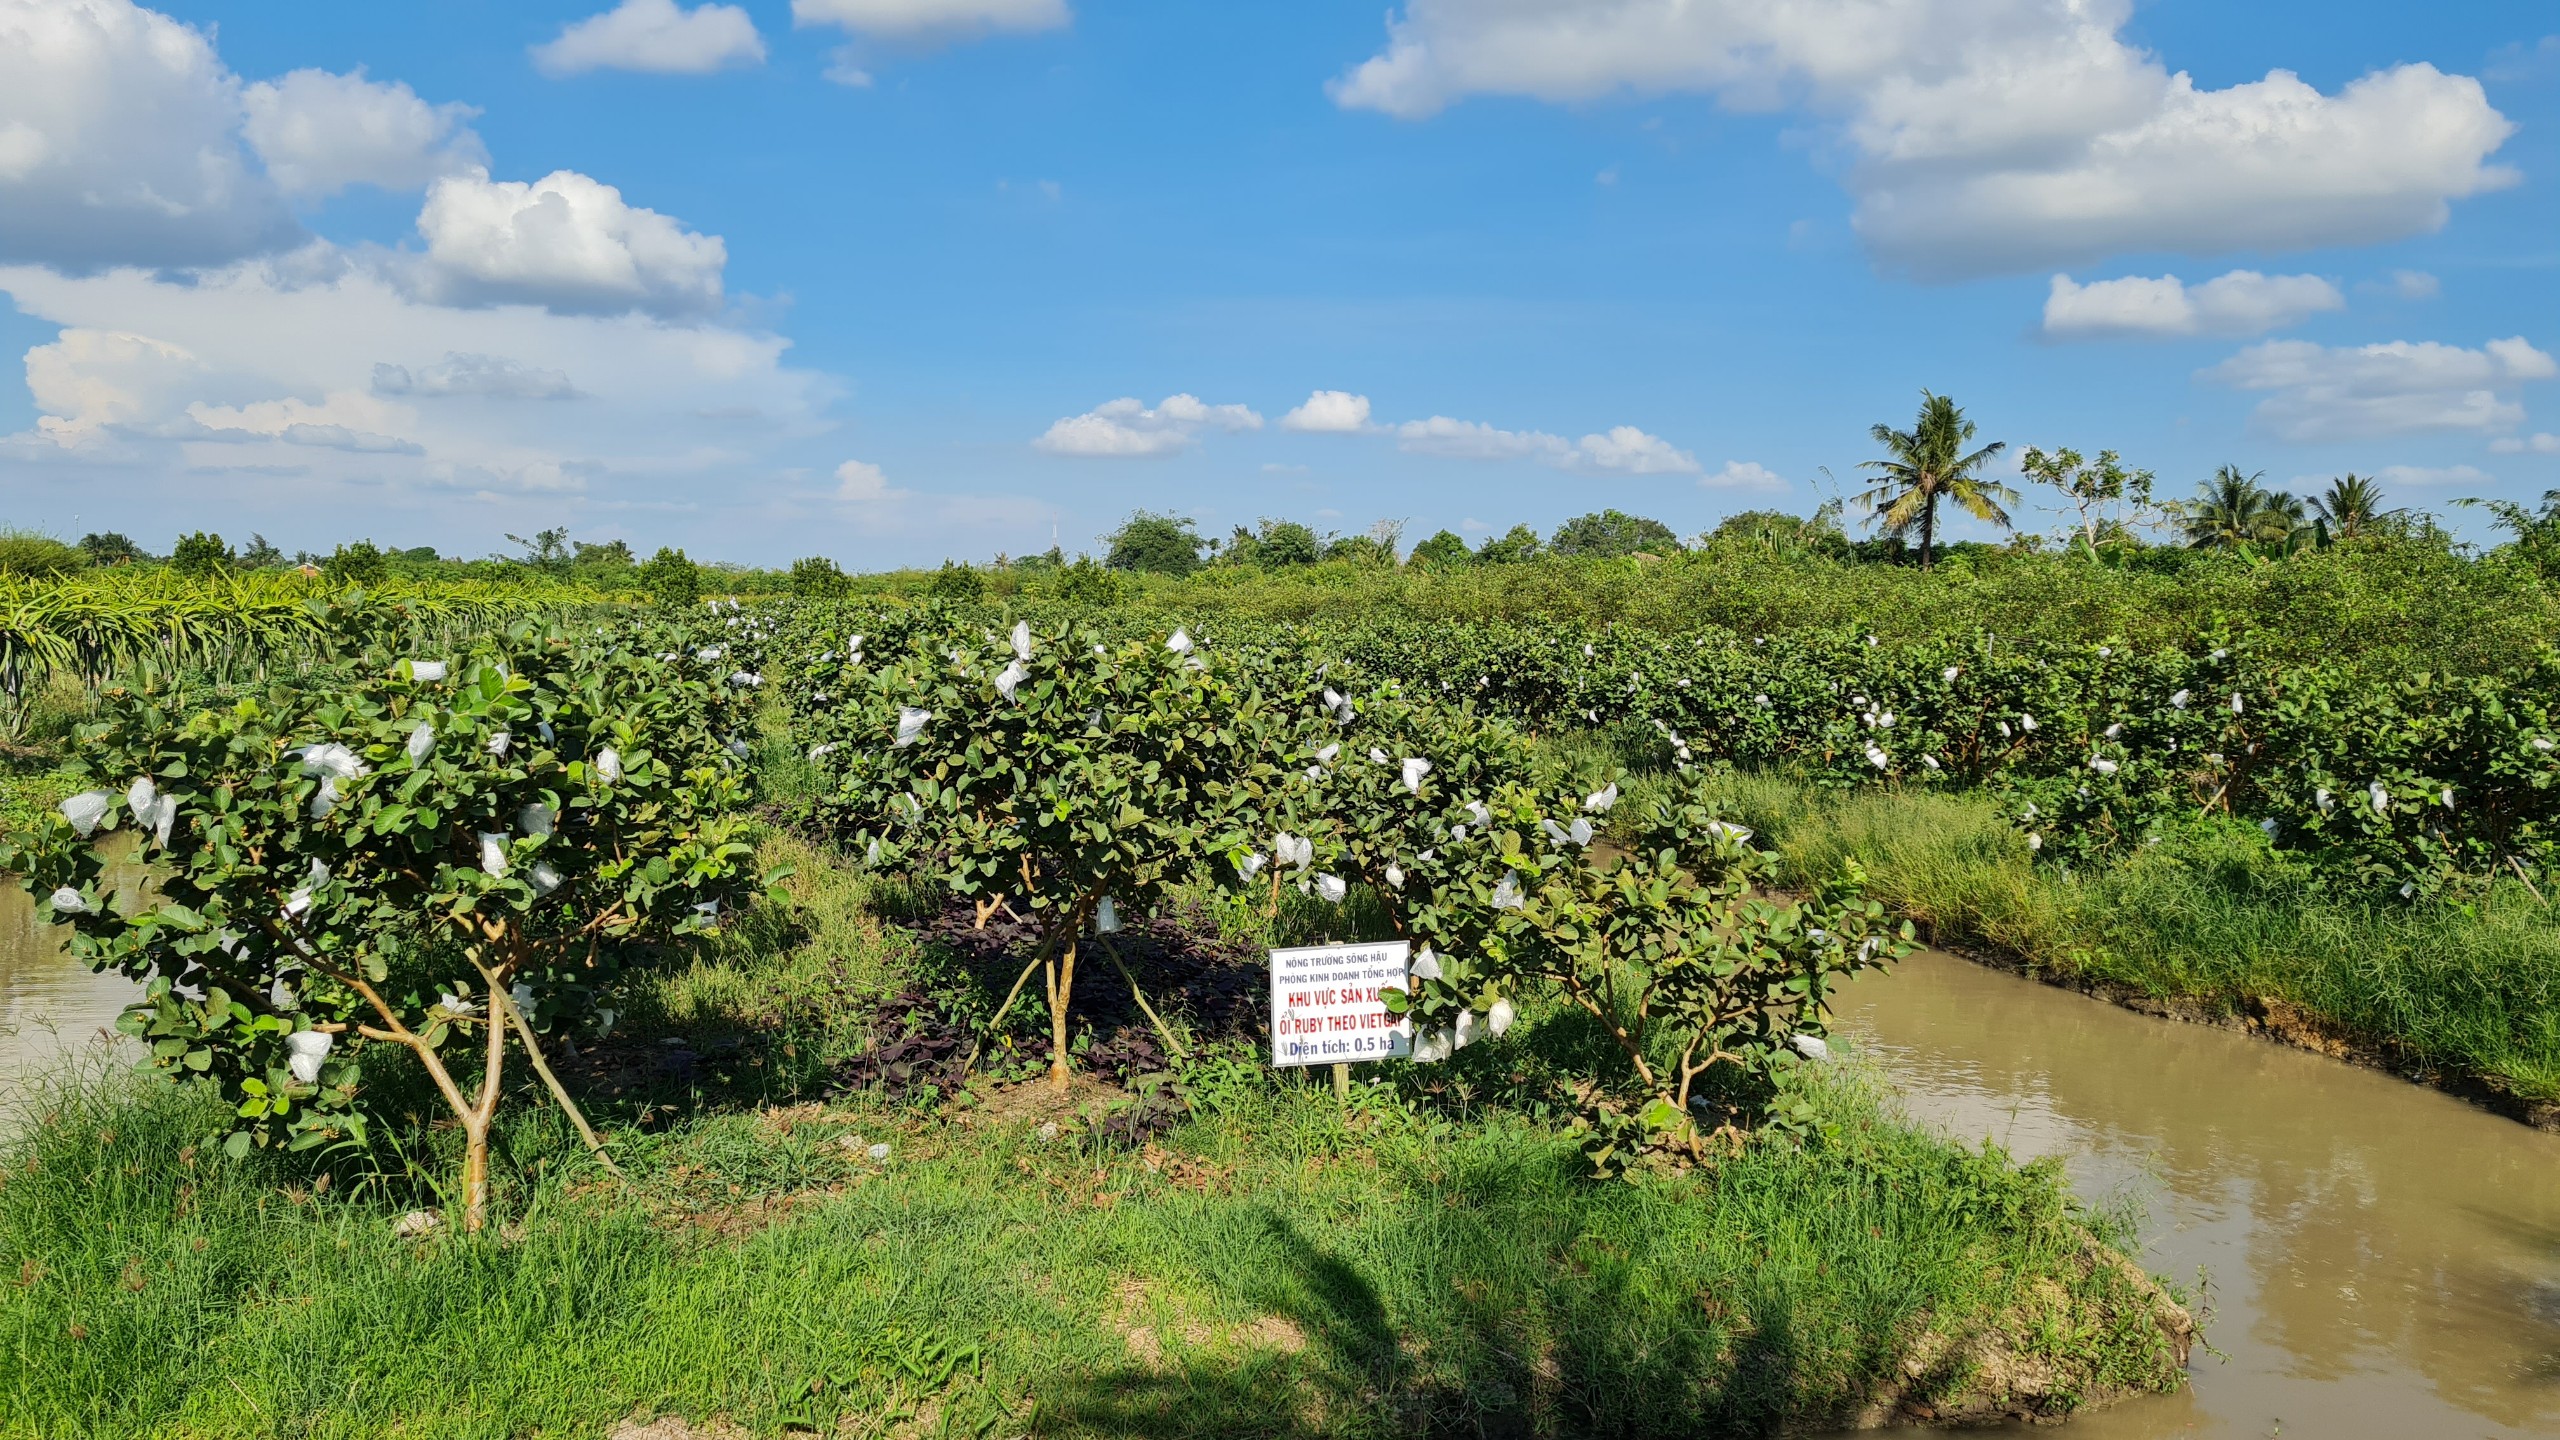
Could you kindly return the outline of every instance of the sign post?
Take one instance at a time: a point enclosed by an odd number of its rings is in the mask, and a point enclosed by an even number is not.
[[[1381,991],[1409,987],[1409,945],[1403,941],[1388,942],[1276,949],[1270,952],[1272,1064],[1276,1067],[1331,1065],[1337,1097],[1347,1098],[1351,1062],[1411,1056],[1412,1028],[1409,1017],[1388,1012]]]

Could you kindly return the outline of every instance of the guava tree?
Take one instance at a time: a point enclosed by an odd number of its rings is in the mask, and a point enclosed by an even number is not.
[[[1774,894],[1775,862],[1689,791],[1652,803],[1637,820],[1630,853],[1613,861],[1596,854],[1573,824],[1612,807],[1613,788],[1572,802],[1512,784],[1476,804],[1435,853],[1433,895],[1412,914],[1413,934],[1421,940],[1411,990],[1388,1003],[1414,1018],[1416,1059],[1431,1060],[1509,1026],[1517,998],[1533,990],[1552,993],[1586,1014],[1625,1058],[1623,1080],[1598,1079],[1586,1098],[1587,1151],[1602,1170],[1621,1169],[1636,1153],[1670,1149],[1703,1160],[1709,1141],[1733,1142],[1760,1123],[1801,1124],[1809,1113],[1783,1093],[1786,1073],[1823,1048],[1831,989],[1840,979],[1908,952],[1911,928],[1893,926],[1880,905],[1864,899],[1854,865],[1796,900]]]
[[[750,889],[746,777],[714,728],[727,699],[700,667],[661,660],[684,642],[670,633],[604,634],[522,622],[458,655],[412,653],[380,615],[333,613],[335,644],[316,674],[213,705],[111,690],[80,738],[76,761],[93,784],[0,853],[38,900],[41,917],[71,924],[73,954],[145,984],[122,1024],[171,1076],[209,1078],[237,1108],[225,1148],[236,1157],[255,1144],[304,1148],[367,1135],[367,1063],[376,1051],[406,1051],[422,1067],[466,1137],[461,1193],[467,1227],[486,1222],[489,1140],[502,1097],[510,1034],[549,1082],[535,1034],[609,1028],[597,999],[622,966],[657,954],[675,937],[708,929]],[[98,842],[125,827],[137,829],[154,877],[148,896],[117,906]]]
[[[975,903],[982,920],[1001,906],[1033,922],[1040,937],[1004,1005],[1036,969],[1043,973],[1049,1009],[1052,1083],[1068,1084],[1068,1002],[1085,932],[1107,939],[1126,914],[1151,906],[1169,884],[1200,871],[1204,856],[1236,848],[1286,750],[1285,723],[1254,689],[1205,658],[1188,634],[1114,644],[1079,626],[1036,633],[1018,621],[1005,636],[953,626],[917,629],[906,648],[867,662],[848,658],[829,683],[842,724],[812,748],[830,789],[820,808],[839,832],[879,863],[906,863]]]

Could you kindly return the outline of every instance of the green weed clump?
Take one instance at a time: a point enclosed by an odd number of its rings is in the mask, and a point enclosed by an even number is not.
[[[2219,820],[2190,824],[2114,865],[2067,871],[2032,866],[2012,827],[1986,797],[1909,790],[1823,791],[1776,776],[1733,775],[1718,786],[1734,817],[1776,844],[1794,874],[1819,874],[1854,856],[1870,871],[1870,894],[1952,942],[1989,947],[2055,974],[2125,985],[2152,997],[2197,999],[2232,1011],[2264,998],[2280,1000],[2418,1064],[2484,1079],[2524,1100],[2560,1099],[2560,929],[2544,897],[2517,880],[2486,880],[2453,897],[2410,904],[2337,893],[2268,845],[2254,827]]]

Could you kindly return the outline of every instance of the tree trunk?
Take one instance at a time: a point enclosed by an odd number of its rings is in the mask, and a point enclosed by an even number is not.
[[[467,1116],[465,1123],[467,1141],[463,1180],[464,1208],[463,1228],[468,1233],[478,1233],[485,1227],[487,1216],[489,1140],[489,1124],[483,1119]]]
[[[1053,1089],[1063,1094],[1069,1087],[1070,1073],[1067,1055],[1068,1008],[1078,951],[1078,945],[1071,939],[1063,951],[1051,1004],[1052,1058],[1050,1077]]]
[[[464,1231],[475,1234],[486,1226],[488,1203],[488,1159],[490,1131],[501,1094],[503,1064],[508,1029],[505,1019],[508,997],[494,971],[482,970],[488,978],[488,998],[483,1012],[487,1037],[485,1068],[478,1102],[464,1117],[467,1140],[464,1183],[465,1205]]]
[[[1932,565],[1934,542],[1934,525],[1937,495],[1931,494],[1925,498],[1921,520],[1921,545],[1920,550],[1921,568],[1926,572]]]

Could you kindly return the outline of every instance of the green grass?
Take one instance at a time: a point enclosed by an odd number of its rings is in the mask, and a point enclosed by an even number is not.
[[[554,1111],[521,1105],[503,1127],[496,1229],[401,1240],[392,1225],[449,1170],[452,1135],[413,1128],[323,1168],[261,1153],[235,1165],[202,1142],[221,1120],[207,1097],[132,1076],[75,1076],[0,1153],[0,1435],[595,1436],[635,1413],[723,1416],[767,1436],[796,1419],[918,1433],[1157,1435],[1749,1434],[1848,1414],[1919,1365],[1910,1393],[1943,1403],[2050,1365],[2058,1388],[2019,1400],[2058,1412],[2097,1392],[2175,1386],[2180,1377],[2133,1281],[2098,1256],[2059,1176],[1904,1129],[1852,1069],[1830,1071],[1815,1091],[1826,1121],[1810,1142],[1757,1144],[1712,1172],[1592,1182],[1570,1131],[1485,1102],[1452,1103],[1450,1077],[1409,1071],[1338,1102],[1320,1077],[1278,1076],[1232,1045],[1199,1060],[1184,1078],[1199,1112],[1143,1150],[1110,1146],[1075,1116],[1044,1140],[1034,1091],[955,1110],[894,1109],[862,1093],[809,1102],[818,1064],[774,1065],[746,1086],[638,1105],[595,1099],[631,1179],[617,1185],[582,1158]],[[894,917],[908,896],[779,838],[767,858],[799,862],[792,915],[762,920],[630,996],[631,1026],[687,1032],[748,1026],[808,1058],[863,1044],[859,1002],[932,967]],[[1525,1053],[1572,1038],[1534,1011],[1513,1034]],[[1506,1061],[1487,1045],[1459,1057],[1489,1087]]]
[[[1795,875],[1823,873],[1852,855],[1871,872],[1871,894],[1953,942],[1987,946],[2023,959],[2032,969],[2125,985],[2157,998],[2194,998],[2235,1011],[2255,999],[2277,999],[2425,1065],[2487,1080],[2525,1100],[2560,1099],[2560,926],[2541,898],[2517,881],[2496,881],[2464,901],[2405,903],[2326,893],[2307,870],[2278,856],[2251,826],[2202,823],[2116,865],[2069,874],[2030,865],[2013,829],[1983,797],[1914,790],[1819,791],[1779,777],[1735,775],[1718,782],[1731,813],[1777,846]]]

